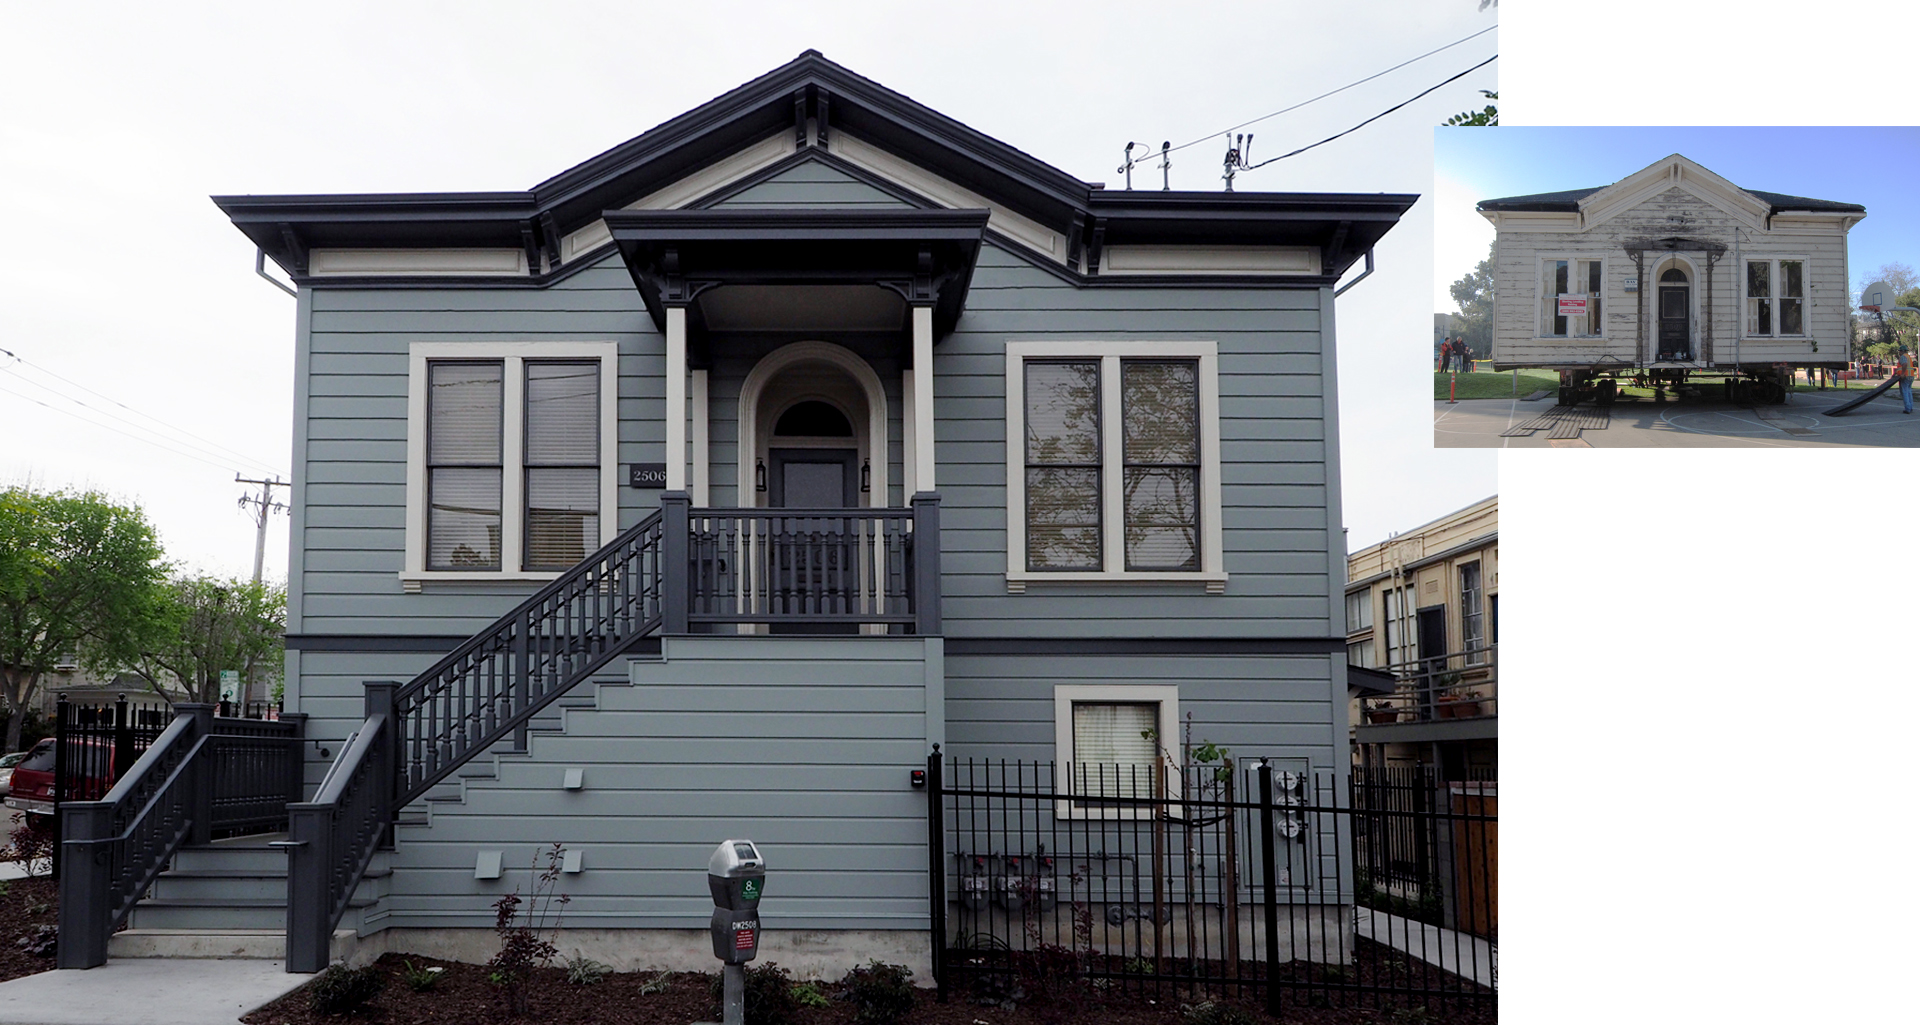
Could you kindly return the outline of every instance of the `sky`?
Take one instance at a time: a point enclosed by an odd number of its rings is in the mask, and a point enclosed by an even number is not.
[[[1171,183],[1178,189],[1219,190],[1224,130],[1370,76],[1495,25],[1497,7],[1403,0],[1360,13],[1338,4],[1219,3],[1169,16],[1165,3],[1074,5],[991,3],[916,11],[885,3],[553,4],[539,8],[552,27],[533,30],[524,4],[126,5],[111,19],[77,6],[33,5],[8,11],[9,58],[1,68],[0,178],[19,245],[0,250],[0,350],[0,441],[0,483],[99,489],[142,506],[182,565],[221,574],[250,573],[256,533],[234,478],[290,473],[293,301],[253,274],[254,249],[206,198],[212,194],[525,189],[789,60],[807,48],[1079,177],[1118,188],[1124,144],[1174,142]],[[1377,272],[1338,302],[1346,524],[1355,549],[1495,492],[1491,454],[1428,452],[1423,366],[1399,358],[1429,320],[1417,297],[1431,276],[1431,202],[1423,198],[1377,249]],[[1498,86],[1495,62],[1340,140],[1238,177],[1237,190],[1428,193],[1432,126]],[[1498,32],[1489,32],[1303,108],[1250,126],[1255,162],[1345,130],[1496,54]],[[284,516],[271,522],[267,575],[284,577],[288,542]]]
[[[1920,268],[1920,190],[1913,187],[1920,173],[1920,127],[1518,127],[1498,133],[1443,127],[1435,129],[1435,312],[1458,311],[1446,288],[1486,258],[1495,231],[1473,207],[1485,199],[1610,185],[1673,153],[1680,153],[1742,188],[1863,205],[1869,215],[1848,233],[1849,263],[1854,291],[1872,282],[1873,272],[1889,262]]]

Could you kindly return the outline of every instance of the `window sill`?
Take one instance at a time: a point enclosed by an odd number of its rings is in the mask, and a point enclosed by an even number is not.
[[[1228,574],[1224,572],[1111,572],[1008,573],[1006,577],[1008,594],[1025,593],[1029,584],[1061,583],[1079,585],[1119,585],[1126,586],[1175,583],[1204,583],[1207,594],[1221,594],[1225,592]]]
[[[424,572],[403,572],[397,575],[405,593],[421,593],[425,584],[457,583],[461,584],[488,583],[517,586],[529,583],[547,583],[559,576],[561,571],[530,572],[474,571],[428,571]]]

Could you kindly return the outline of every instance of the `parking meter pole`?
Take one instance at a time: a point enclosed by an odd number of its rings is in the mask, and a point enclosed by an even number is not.
[[[744,965],[728,964],[723,966],[723,1025],[744,1025]]]

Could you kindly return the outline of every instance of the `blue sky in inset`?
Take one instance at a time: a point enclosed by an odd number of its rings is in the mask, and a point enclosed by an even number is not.
[[[1673,153],[1680,153],[1743,188],[1864,205],[1869,215],[1849,232],[1849,287],[1858,290],[1883,263],[1898,262],[1920,267],[1920,128],[1798,127],[1502,127],[1498,129],[1444,128],[1435,130],[1435,193],[1436,207],[1435,312],[1449,312],[1456,308],[1446,288],[1486,256],[1494,229],[1473,207],[1484,199],[1609,185]]]

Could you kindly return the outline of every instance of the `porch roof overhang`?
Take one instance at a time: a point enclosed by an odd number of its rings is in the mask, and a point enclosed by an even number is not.
[[[697,313],[702,295],[727,286],[874,285],[898,294],[903,304],[931,306],[936,338],[951,332],[962,311],[990,212],[986,210],[864,210],[860,211],[682,209],[674,210],[608,210],[602,216],[656,326],[664,330],[668,307],[685,305]]]

